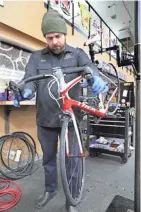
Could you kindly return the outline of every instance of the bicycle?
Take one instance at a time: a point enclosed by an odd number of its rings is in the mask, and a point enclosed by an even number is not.
[[[69,90],[76,84],[81,82],[84,77],[88,80],[89,84],[93,84],[93,79],[91,73],[92,70],[86,66],[84,67],[77,67],[71,68],[67,70],[64,70],[58,67],[54,68],[52,74],[44,74],[33,76],[23,80],[18,84],[17,84],[12,81],[9,82],[9,87],[13,92],[17,100],[21,88],[24,84],[29,82],[34,81],[45,79],[49,77],[54,78],[50,82],[48,89],[50,89],[54,82],[57,82],[59,90],[60,95],[60,99],[62,99],[63,103],[62,113],[63,113],[62,127],[60,139],[60,164],[61,178],[64,192],[68,201],[70,205],[75,206],[81,201],[84,187],[85,173],[85,154],[83,149],[82,138],[78,122],[73,111],[72,107],[75,107],[87,112],[95,116],[102,118],[108,115],[109,113],[108,111],[110,103],[112,100],[112,98],[119,94],[118,87],[118,82],[116,85],[113,81],[114,89],[111,96],[105,106],[101,109],[97,108],[97,109],[90,106],[87,103],[74,100],[69,97]],[[64,75],[73,73],[79,73],[79,76],[66,84]],[[52,95],[51,90],[49,90],[51,98],[54,98],[58,104],[58,99],[55,99]],[[106,76],[105,77],[112,85],[112,80],[111,80]],[[119,83],[118,75],[117,71],[113,65],[115,71]],[[104,75],[101,71],[100,73],[104,78]],[[69,173],[72,171],[72,174]],[[71,137],[71,141],[69,140]]]

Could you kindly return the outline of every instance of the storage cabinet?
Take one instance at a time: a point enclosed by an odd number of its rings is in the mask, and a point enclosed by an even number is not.
[[[90,115],[88,115],[87,126],[87,144],[89,148],[89,152],[92,157],[97,156],[101,153],[104,153],[114,155],[121,157],[121,163],[125,163],[128,161],[128,157],[131,156],[130,145],[133,146],[133,138],[134,116],[134,109],[132,108],[130,109],[119,109],[115,115],[113,116],[109,116],[105,118],[102,118],[99,123],[95,123],[94,121],[94,117]],[[106,138],[110,137],[115,139],[116,141],[116,138],[124,139],[124,146],[123,151],[117,151],[117,149],[112,147],[108,149],[95,146],[96,147],[91,147],[90,142],[90,138],[92,135],[96,136],[98,138],[101,136]]]

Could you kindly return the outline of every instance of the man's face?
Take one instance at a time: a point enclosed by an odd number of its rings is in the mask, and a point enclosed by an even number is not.
[[[48,46],[48,47],[53,53],[58,54],[62,53],[64,50],[66,43],[66,36],[64,34],[58,33],[50,33],[46,35],[46,39]]]

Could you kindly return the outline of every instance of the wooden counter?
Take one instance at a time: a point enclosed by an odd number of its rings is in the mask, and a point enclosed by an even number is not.
[[[35,105],[35,101],[22,101],[21,100],[20,105]],[[14,105],[13,101],[0,101],[0,105]]]

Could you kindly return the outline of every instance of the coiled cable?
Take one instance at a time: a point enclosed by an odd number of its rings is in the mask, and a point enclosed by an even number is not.
[[[38,165],[36,164],[35,166],[35,160],[36,154],[38,158],[38,156],[36,148],[36,144],[33,138],[27,133],[20,131],[19,132],[15,132],[11,134],[5,135],[1,137],[0,138],[0,154],[1,164],[4,168],[3,167],[2,169],[0,165],[0,173],[3,174],[1,175],[7,179],[15,180],[20,179],[24,177],[32,174],[38,169]],[[24,161],[21,161],[21,153],[24,153],[22,147],[14,152],[15,154],[15,159],[17,153],[17,159],[14,160],[14,156],[12,162],[12,167],[10,164],[10,155],[12,148],[14,142],[15,142],[21,145],[22,144],[24,144],[24,147],[26,147],[26,156],[23,154]],[[7,147],[6,144],[8,143],[9,144],[8,149],[7,151]],[[4,151],[5,147],[6,146],[6,152]],[[18,138],[18,142],[17,140]]]
[[[0,211],[5,211],[13,207],[17,204],[20,199],[22,195],[22,190],[18,183],[8,180],[0,179]],[[8,194],[8,199],[7,197]]]

